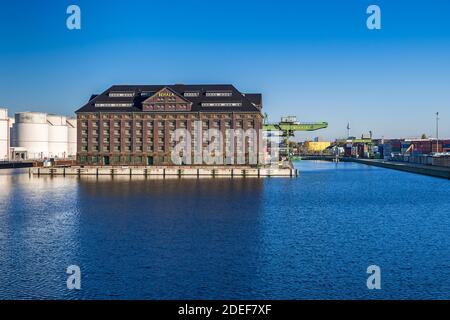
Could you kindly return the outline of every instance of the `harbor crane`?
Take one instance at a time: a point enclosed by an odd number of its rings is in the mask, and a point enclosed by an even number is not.
[[[304,131],[314,131],[327,128],[328,126],[328,122],[298,122],[296,117],[292,116],[282,117],[280,122],[276,123],[267,123],[267,115],[265,115],[265,122],[263,125],[263,130],[268,131],[281,131],[281,135],[284,139],[286,145],[287,151],[287,156],[290,160],[289,143],[289,138],[294,136],[295,132]]]

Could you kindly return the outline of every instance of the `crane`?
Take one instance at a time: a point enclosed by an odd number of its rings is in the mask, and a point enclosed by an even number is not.
[[[267,123],[267,115],[265,115],[265,122],[263,125],[263,130],[268,131],[282,131],[282,137],[284,137],[284,141],[286,145],[288,158],[290,158],[289,145],[289,137],[293,137],[295,134],[295,132],[302,131],[315,131],[329,127],[327,122],[316,122],[308,123],[304,122],[302,123],[297,121],[297,117],[293,116],[282,117],[280,123]]]

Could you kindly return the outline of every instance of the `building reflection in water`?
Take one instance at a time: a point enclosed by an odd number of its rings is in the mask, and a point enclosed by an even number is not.
[[[79,179],[78,206],[83,215],[83,251],[103,264],[102,272],[93,271],[96,276],[109,283],[111,293],[139,298],[138,292],[152,298],[182,298],[215,296],[220,297],[224,288],[247,282],[249,286],[256,281],[258,260],[265,258],[260,256],[262,248],[257,245],[262,241],[260,221],[262,213],[264,180],[255,178],[242,179],[216,178],[172,178],[160,179],[119,176],[113,177],[95,177],[83,177]],[[129,281],[129,277],[140,279],[132,282],[139,288],[123,288],[122,281]],[[122,275],[113,279],[104,275],[109,274]]]

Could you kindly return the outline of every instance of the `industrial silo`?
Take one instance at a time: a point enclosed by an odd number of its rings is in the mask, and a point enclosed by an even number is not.
[[[68,156],[71,157],[75,157],[77,152],[77,119],[75,118],[68,118],[67,121],[68,141]]]
[[[49,131],[47,121],[47,114],[38,112],[24,112],[15,114],[15,123],[13,127],[13,147],[21,147],[27,150],[28,159],[40,159],[48,157],[49,145],[48,146]]]
[[[48,150],[50,158],[60,158],[58,159],[66,158],[68,154],[68,133],[66,121],[66,117],[59,115],[47,114],[48,132]]]
[[[0,109],[0,161],[6,160],[8,159],[9,149],[9,125],[8,110],[4,108]]]

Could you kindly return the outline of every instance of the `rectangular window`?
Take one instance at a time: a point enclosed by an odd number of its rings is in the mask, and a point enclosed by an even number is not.
[[[208,97],[228,97],[232,96],[232,92],[230,91],[208,91],[204,94]]]
[[[133,103],[95,103],[95,107],[132,107],[133,105]]]
[[[109,95],[109,97],[134,97],[135,93],[133,92],[110,92]]]
[[[201,105],[204,107],[238,107],[242,106],[242,103],[238,102],[223,102],[219,103],[202,103]]]
[[[185,92],[184,95],[186,97],[197,97],[199,96],[199,92]]]

